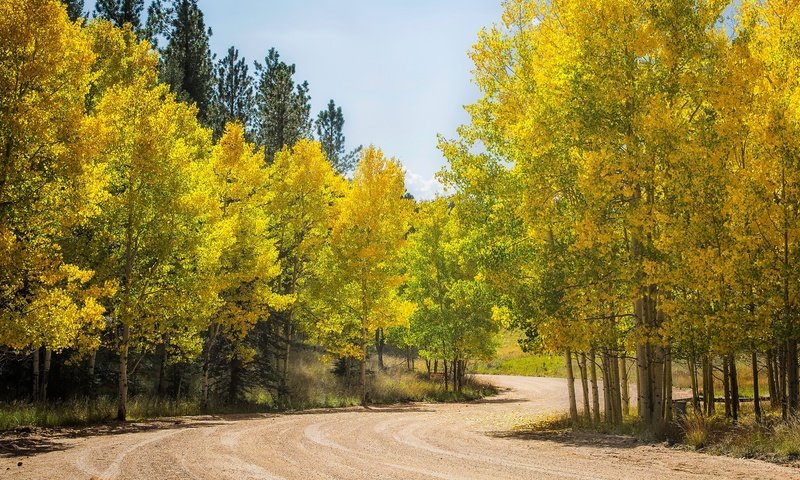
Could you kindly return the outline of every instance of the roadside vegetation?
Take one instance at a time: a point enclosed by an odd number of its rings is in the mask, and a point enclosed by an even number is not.
[[[662,443],[670,447],[718,455],[761,460],[800,467],[800,423],[795,420],[787,422],[782,419],[780,410],[768,410],[760,422],[756,421],[751,406],[743,408],[741,420],[734,422],[723,414],[708,416],[690,412],[686,415],[681,415],[662,432],[657,435],[636,416],[628,416],[618,424],[596,423],[581,416],[576,424],[567,413],[559,414],[533,420],[516,426],[508,435],[546,440],[564,436],[607,435],[628,439],[633,442],[645,444]]]
[[[203,406],[197,397],[178,400],[147,395],[132,396],[129,402],[129,421],[141,421],[184,416],[289,412],[320,408],[341,408],[361,405],[361,395],[357,377],[344,378],[332,362],[324,360],[319,352],[312,350],[300,351],[289,375],[289,396],[283,399],[273,397],[268,389],[255,389],[236,404],[218,403]],[[415,402],[461,402],[479,399],[496,394],[496,388],[467,377],[460,392],[445,387],[441,376],[432,377],[423,371],[408,371],[403,358],[390,356],[386,358],[388,369],[380,370],[374,362],[368,372],[371,378],[368,395],[371,405],[388,405]],[[82,426],[115,421],[117,400],[112,396],[74,398],[61,402],[39,404],[22,401],[0,402],[0,431],[34,427],[50,428]]]

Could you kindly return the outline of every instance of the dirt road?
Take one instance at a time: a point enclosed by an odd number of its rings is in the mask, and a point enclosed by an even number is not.
[[[0,478],[107,479],[246,479],[466,479],[624,479],[707,478],[800,479],[800,471],[761,462],[724,458],[676,451],[660,446],[644,445],[624,438],[560,436],[525,438],[514,434],[511,428],[538,415],[563,411],[567,404],[564,379],[494,376],[485,378],[507,390],[497,397],[470,404],[417,405],[268,416],[246,416],[181,420],[139,426],[143,431],[116,434],[113,429],[97,435],[77,438],[40,439],[38,444],[23,445],[31,455],[0,457]]]

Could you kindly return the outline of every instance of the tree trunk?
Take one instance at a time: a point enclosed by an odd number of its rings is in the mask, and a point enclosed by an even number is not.
[[[760,423],[762,419],[762,414],[759,390],[759,383],[758,360],[757,354],[754,348],[751,353],[752,371],[753,380],[754,410],[756,422]]]
[[[790,417],[797,417],[798,409],[800,405],[800,385],[798,375],[798,357],[797,342],[794,337],[794,333],[790,333],[790,339],[787,343],[787,377],[788,413]]]
[[[729,362],[729,358],[727,355],[722,357],[723,363],[723,386],[724,394],[725,412],[725,416],[729,418],[731,417],[731,396],[730,385]]]
[[[207,410],[210,392],[210,372],[212,351],[214,347],[215,340],[220,328],[219,324],[215,324],[209,328],[208,338],[207,339],[204,346],[203,356],[202,375],[201,408],[203,410]]]
[[[692,393],[692,405],[695,415],[700,411],[699,400],[698,382],[697,375],[697,365],[695,360],[693,356],[687,361],[691,383]]]
[[[594,348],[590,352],[590,363],[589,367],[590,371],[590,376],[592,395],[592,406],[593,420],[595,424],[600,424],[600,418],[599,393],[598,388],[596,366],[596,354]]]
[[[163,398],[165,391],[165,372],[167,361],[167,351],[168,335],[166,335],[162,338],[162,342],[159,346],[159,367],[157,383],[157,396]]]
[[[607,375],[609,386],[607,390],[609,397],[610,416],[612,423],[616,425],[621,422],[621,406],[619,374],[618,365],[616,357],[609,351],[606,354],[606,363],[608,371],[608,375]]]
[[[664,420],[668,423],[673,420],[672,378],[672,373],[671,352],[669,348],[667,348],[667,353],[664,364],[664,398],[665,396],[664,405]]]
[[[88,384],[87,386],[91,396],[94,396],[95,390],[95,376],[96,362],[97,350],[92,351],[89,357],[88,374]]]
[[[359,365],[359,378],[361,398],[361,405],[366,407],[367,403],[367,393],[366,382],[367,384],[366,375],[366,358],[361,358]]]
[[[570,418],[573,425],[577,425],[578,421],[578,415],[577,411],[575,387],[571,352],[568,348],[565,353],[567,376],[568,384],[569,404]]]
[[[589,398],[589,390],[587,368],[587,357],[585,353],[580,353],[579,366],[581,376],[581,380],[583,399],[583,415],[587,423],[592,421]]]
[[[731,414],[734,422],[739,421],[739,375],[736,369],[736,357],[732,354],[728,360],[728,372],[731,376],[730,385],[731,383]],[[758,387],[754,387],[754,391],[758,391]],[[756,382],[758,377],[753,377]]]
[[[665,376],[666,348],[657,344],[650,344],[651,356],[650,355],[651,386],[651,392],[653,396],[651,404],[653,409],[651,415],[651,422],[650,424],[654,431],[659,432],[662,430],[665,417],[664,405],[665,399]],[[657,319],[656,324],[652,324],[650,328],[655,328],[663,323],[663,313],[655,311],[653,307],[651,312]],[[651,304],[652,302],[653,294],[651,294]]]
[[[449,385],[448,364],[447,360],[443,360],[443,370],[444,368],[443,374],[445,386],[445,391],[448,391]]]
[[[772,349],[767,351],[767,366],[768,388],[770,399],[770,403],[771,407],[776,408],[779,406],[779,398],[777,386],[777,381],[775,363],[775,357]]]
[[[613,413],[611,387],[611,382],[608,359],[608,355],[604,351],[601,355],[601,368],[603,388],[602,387],[603,395],[603,420],[605,424],[613,424]]]
[[[639,399],[641,403],[640,415],[645,424],[653,431],[659,432],[663,429],[664,413],[664,375],[665,347],[651,341],[644,341],[637,348],[637,361],[642,389],[639,393]],[[643,297],[637,301],[635,308],[639,329],[645,333],[658,331],[659,327],[663,322],[663,313],[658,311],[657,300],[658,288],[654,285],[648,285],[643,293]]]
[[[40,347],[35,347],[32,352],[32,375],[33,379],[32,390],[32,399],[34,402],[38,402],[40,398],[39,392],[40,380]]]
[[[711,416],[715,414],[715,397],[713,375],[713,363],[711,358],[707,354],[703,359],[703,371],[704,375],[703,384],[703,391],[705,411],[707,416]]]
[[[627,366],[627,361],[624,355],[618,359],[619,363],[620,378],[621,400],[622,414],[627,417],[630,413],[630,403],[629,382]]]
[[[283,367],[281,379],[282,384],[281,387],[282,394],[286,393],[286,386],[288,382],[288,373],[290,361],[291,345],[293,334],[293,312],[289,312],[286,316],[286,322],[284,327],[285,345]]]
[[[378,366],[380,370],[385,370],[385,366],[383,357],[384,351],[385,341],[382,328],[377,328],[375,334],[375,338],[376,348],[378,360]]]
[[[780,403],[782,412],[782,416],[784,420],[788,419],[787,385],[786,378],[787,359],[786,358],[786,345],[784,344],[779,348],[778,357],[778,383]]]
[[[459,363],[458,359],[452,360],[451,369],[453,376],[453,390],[456,392],[460,392],[460,384],[459,367]]]
[[[359,377],[361,396],[361,402],[362,406],[367,406],[368,402],[366,365],[368,354],[368,339],[369,333],[367,329],[363,327],[361,341],[362,353],[359,368]],[[366,324],[366,318],[361,324]]]
[[[639,355],[638,348],[637,346],[636,358],[634,360],[634,364],[636,376],[636,384],[637,412],[637,416],[642,419],[643,413],[642,406],[639,400],[640,393],[644,387],[643,386],[642,377],[641,379],[642,372],[639,366],[638,359]]]
[[[242,375],[243,365],[242,360],[237,351],[232,356],[229,366],[229,373],[230,379],[228,387],[228,402],[231,404],[237,404],[242,385]]]
[[[622,388],[620,376],[619,359],[614,353],[610,358],[611,361],[610,368],[612,372],[613,392],[614,397],[613,398],[614,402],[613,404],[615,421],[617,424],[621,424],[623,420],[622,411],[622,407],[621,390]]]
[[[126,321],[122,327],[122,338],[119,345],[119,372],[118,385],[117,420],[122,421],[126,421],[127,415],[128,379],[128,371],[127,373],[130,334],[130,327]]]
[[[49,348],[45,348],[44,360],[41,391],[41,401],[46,402],[47,400],[47,391],[48,387],[49,375],[51,364],[51,358],[52,352]]]

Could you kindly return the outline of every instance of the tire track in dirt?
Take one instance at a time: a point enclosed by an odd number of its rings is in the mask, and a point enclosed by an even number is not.
[[[16,467],[17,458],[0,458],[0,478],[151,479],[333,479],[480,479],[495,480],[509,478],[596,479],[608,480],[633,479],[800,479],[800,470],[756,461],[716,457],[600,437],[579,442],[564,438],[524,438],[513,433],[512,427],[536,417],[563,411],[567,404],[565,381],[560,379],[500,376],[484,377],[505,390],[496,397],[466,404],[427,404],[305,412],[300,414],[211,417],[184,420],[175,427],[135,433],[57,440],[61,449],[24,458],[22,467]]]

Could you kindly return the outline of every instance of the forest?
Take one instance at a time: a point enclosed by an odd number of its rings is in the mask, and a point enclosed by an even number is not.
[[[427,374],[444,372],[445,388],[461,389],[471,360],[491,358],[501,330],[521,331],[524,350],[561,356],[565,364],[572,422],[580,419],[576,388],[582,389],[583,416],[596,423],[620,424],[631,414],[651,430],[660,432],[687,408],[699,415],[716,415],[718,393],[726,416],[736,422],[746,400],[758,421],[770,411],[790,422],[800,409],[798,351],[800,309],[800,1],[702,0],[505,0],[501,21],[482,30],[470,54],[481,99],[466,107],[471,119],[452,140],[440,136],[439,147],[449,164],[438,174],[448,193],[419,202],[406,192],[403,165],[374,146],[348,148],[343,134],[344,114],[334,101],[312,119],[309,88],[273,48],[252,69],[234,46],[219,60],[209,52],[210,30],[196,1],[101,0],[88,16],[82,1],[0,0],[0,345],[0,395],[3,399],[42,402],[84,395],[114,395],[118,420],[126,420],[129,394],[195,398],[204,406],[239,403],[255,388],[266,390],[275,405],[291,403],[287,377],[300,349],[314,349],[358,385],[362,403],[369,403],[370,359],[376,355],[381,368],[386,348],[425,363]],[[673,375],[678,367],[688,372],[692,389],[687,406],[673,400]]]
[[[359,386],[361,401],[367,403],[368,359],[376,350],[381,369],[386,344],[409,362],[422,355],[434,372],[445,369],[445,389],[461,390],[467,359],[490,354],[499,323],[492,318],[488,285],[476,278],[477,264],[461,261],[463,227],[445,198],[418,203],[406,192],[401,164],[372,146],[347,149],[343,133],[344,115],[334,101],[312,119],[308,84],[295,79],[295,68],[271,48],[253,70],[234,46],[217,61],[209,50],[209,30],[196,0],[154,1],[144,13],[145,1],[100,1],[90,16],[81,2],[3,0],[0,4],[0,121],[3,150],[0,177],[0,394],[5,400],[62,401],[69,398],[115,396],[118,420],[126,420],[129,395],[197,399],[204,409],[246,402],[254,391],[266,393],[272,406],[292,406],[292,393],[287,382],[296,349],[313,349]]]

